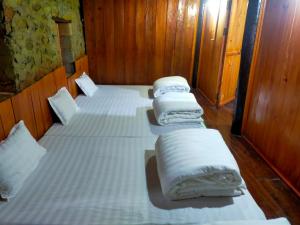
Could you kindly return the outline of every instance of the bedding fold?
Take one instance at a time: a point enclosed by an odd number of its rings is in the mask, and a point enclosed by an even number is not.
[[[156,153],[157,167],[163,194],[169,199],[173,200],[177,200],[207,196],[237,196],[243,194],[243,190],[245,186],[240,174],[238,166],[235,160],[219,132],[213,129],[186,129],[171,132],[160,136],[156,143]]]
[[[154,99],[153,106],[154,114],[159,125],[164,125],[182,123],[200,123],[203,121],[201,117],[203,114],[203,110],[192,93],[168,93],[166,94]]]
[[[171,76],[167,77],[164,77],[159,79],[154,82],[153,87],[153,94],[155,98],[165,94],[169,92],[190,92],[190,87],[187,81],[184,77],[178,76]]]

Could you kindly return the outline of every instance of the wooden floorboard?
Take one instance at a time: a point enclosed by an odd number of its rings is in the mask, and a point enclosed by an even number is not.
[[[211,105],[201,94],[198,90],[193,90],[194,93],[199,103],[203,108],[205,113],[204,117],[207,127],[217,129],[221,132],[225,141],[231,150],[239,165],[243,177],[250,192],[267,217],[268,218],[287,217],[292,225],[300,225],[300,199],[296,195],[263,160],[248,143],[240,137],[232,135],[230,132],[233,115],[234,104],[230,104],[219,108]]]

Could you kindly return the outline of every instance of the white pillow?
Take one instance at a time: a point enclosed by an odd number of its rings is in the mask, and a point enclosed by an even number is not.
[[[40,160],[46,153],[46,149],[39,145],[36,141],[31,135],[25,125],[23,121],[21,121],[13,127],[7,139],[0,143],[0,194],[2,198],[8,199],[15,196],[22,186],[24,182],[35,169],[38,165]]]
[[[90,77],[84,72],[80,77],[75,80],[75,81],[80,88],[86,96],[92,97],[94,95],[98,88],[97,87]]]
[[[69,123],[73,116],[79,109],[76,103],[68,91],[65,87],[63,87],[53,96],[48,98],[48,100],[51,106],[63,125],[67,125]]]

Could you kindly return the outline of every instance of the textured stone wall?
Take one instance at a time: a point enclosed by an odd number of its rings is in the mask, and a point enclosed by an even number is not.
[[[5,42],[4,43],[5,36],[4,15],[3,11],[2,4],[0,4],[0,91],[7,92],[5,91],[15,90],[15,84],[14,80],[15,78],[13,73],[12,60],[11,52],[9,50]]]
[[[59,38],[57,29],[57,25],[53,18],[56,17],[71,21],[72,27],[72,49],[75,60],[85,53],[85,48],[82,25],[80,18],[79,6],[79,0],[2,0],[2,31],[4,37],[0,43],[1,52],[5,52],[3,59],[0,52],[0,67],[4,67],[0,80],[2,84],[14,81],[11,87],[18,91],[23,89],[54,69],[62,64],[61,59],[60,52],[58,48]],[[5,72],[5,78],[2,77]]]

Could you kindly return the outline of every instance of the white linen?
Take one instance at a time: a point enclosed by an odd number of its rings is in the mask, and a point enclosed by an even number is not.
[[[203,114],[203,110],[192,93],[179,93],[173,92],[175,93],[168,93],[164,95],[158,97],[154,99],[153,104],[154,113],[158,124],[162,125],[166,125],[180,123],[199,123],[203,121],[201,117]]]
[[[202,224],[219,220],[230,220],[265,219],[264,214],[247,191],[244,195],[238,197],[208,198],[195,199],[188,201],[174,202],[163,199],[156,169],[154,153],[154,145],[156,138],[126,138],[104,137],[80,137],[46,136],[41,139],[40,144],[47,148],[48,152],[40,163],[39,167],[27,180],[17,196],[12,201],[0,203],[0,225],[12,224],[17,225],[32,224],[47,225],[51,224],[60,225],[77,225],[100,224],[107,225],[142,224],[146,225],[153,224]],[[145,150],[150,150],[150,158],[145,160]]]
[[[289,221],[285,218],[276,218],[278,219],[262,220],[247,220],[233,221],[219,222],[215,222],[207,224],[205,225],[290,225]]]
[[[155,98],[165,94],[165,93],[172,92],[190,92],[190,87],[187,81],[184,77],[180,76],[170,76],[168,77],[164,77],[159,79],[154,82],[153,87],[153,94]]]
[[[38,165],[40,160],[44,155],[47,151],[41,146],[40,146],[32,136],[26,127],[23,121],[21,121],[13,127],[9,135],[5,140],[0,143],[0,194],[2,198],[9,199],[16,196],[16,195],[21,188],[24,182],[36,168]]]
[[[63,125],[67,125],[79,109],[76,103],[68,91],[65,87],[63,87],[53,96],[48,98],[48,100],[52,108],[62,123]]]
[[[98,85],[98,89],[92,98],[84,95],[80,95],[76,98],[76,102],[80,109],[80,111],[76,113],[68,125],[69,126],[63,126],[58,123],[54,124],[47,132],[46,135],[57,136],[83,136],[130,137],[157,137],[158,135],[179,129],[194,128],[205,128],[204,122],[199,123],[179,124],[174,124],[166,126],[160,126],[156,121],[153,110],[152,105],[153,100],[149,98],[149,93],[152,88],[151,86],[136,86],[122,85],[118,86],[108,85]]]
[[[91,97],[94,95],[98,88],[90,77],[84,72],[79,78],[75,79],[75,81],[80,88],[86,96]]]
[[[170,199],[177,200],[202,196],[233,196],[242,195],[244,187],[237,163],[231,153],[220,134],[217,130],[209,129],[185,129],[171,132],[160,136],[156,143],[156,152],[158,171],[164,195]]]

